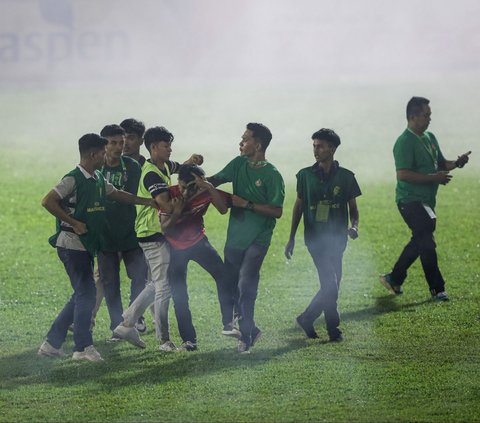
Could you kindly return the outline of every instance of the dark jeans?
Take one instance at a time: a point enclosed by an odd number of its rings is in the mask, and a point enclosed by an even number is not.
[[[191,259],[196,262],[212,276],[215,280],[222,318],[223,325],[231,324],[233,317],[233,293],[226,275],[226,269],[224,264],[217,252],[208,241],[207,237],[204,238],[191,247],[183,250],[171,247],[170,265],[168,271],[168,277],[174,303],[174,307],[180,335],[184,342],[189,341],[196,343],[196,332],[192,322],[192,318],[188,302],[189,300],[187,288],[187,269],[188,263]]]
[[[404,220],[412,232],[412,236],[409,242],[404,248],[391,273],[391,281],[398,285],[402,285],[407,276],[407,270],[419,256],[421,261],[425,276],[431,293],[434,294],[445,290],[445,282],[439,269],[435,243],[433,234],[436,226],[436,219],[432,219],[420,202],[403,203],[399,203],[398,208]]]
[[[251,345],[251,337],[252,331],[255,327],[254,314],[254,310],[258,289],[261,266],[268,250],[268,246],[264,246],[256,244],[252,244],[245,250],[229,247],[225,247],[224,251],[227,273],[233,288],[235,303],[235,311],[239,316],[239,327],[242,334],[242,339],[247,345]]]
[[[325,319],[327,331],[330,337],[336,337],[341,333],[338,328],[340,321],[337,305],[338,294],[340,283],[342,276],[342,264],[343,252],[334,253],[334,251],[324,248],[320,248],[312,246],[307,246],[316,267],[318,273],[320,284],[320,288],[302,315],[304,319],[313,323],[323,312]]]
[[[66,338],[68,327],[73,323],[75,328],[73,336],[75,346],[73,351],[83,351],[85,347],[92,345],[93,341],[90,326],[92,313],[95,303],[96,289],[93,274],[93,258],[87,251],[78,251],[57,247],[57,253],[60,259],[63,263],[70,280],[73,290],[73,294],[53,323],[47,335],[48,342],[55,348],[60,348]]]
[[[130,305],[145,287],[148,274],[148,269],[142,249],[139,247],[131,250],[120,252],[98,252],[98,266],[100,281],[103,287],[106,302],[111,322],[110,326],[111,330],[118,326],[123,320],[123,310],[120,286],[120,260],[123,259],[128,277],[131,281],[130,298]]]

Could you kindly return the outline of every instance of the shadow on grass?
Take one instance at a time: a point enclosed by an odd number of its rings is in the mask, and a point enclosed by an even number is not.
[[[230,368],[234,369],[258,366],[285,354],[305,347],[305,340],[295,339],[278,348],[268,348],[264,349],[260,346],[253,349],[251,354],[239,354],[235,348],[201,352],[162,353],[155,349],[139,350],[125,343],[112,345],[98,343],[97,347],[106,361],[98,363],[72,361],[70,357],[60,358],[38,357],[36,349],[0,358],[1,389],[16,389],[26,385],[40,385],[49,384],[60,387],[85,384],[95,382],[99,384],[98,391],[104,391],[105,386],[116,387],[164,383],[185,378],[193,378],[224,371]]]
[[[342,313],[341,316],[342,320],[368,320],[380,315],[397,312],[413,312],[417,308],[427,304],[433,304],[431,300],[427,299],[422,301],[416,301],[408,303],[402,303],[397,301],[397,297],[392,295],[375,297],[375,304],[370,307],[350,312]]]

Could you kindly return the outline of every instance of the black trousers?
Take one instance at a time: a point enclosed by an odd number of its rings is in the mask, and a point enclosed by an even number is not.
[[[302,315],[306,320],[312,322],[318,318],[323,312],[325,319],[327,331],[330,337],[336,337],[341,333],[338,327],[340,323],[340,319],[337,307],[338,292],[342,275],[342,266],[343,252],[336,252],[332,249],[312,246],[307,246],[310,254],[311,255],[317,270],[320,282],[320,288]]]
[[[429,216],[421,202],[412,202],[410,203],[399,203],[398,208],[402,217],[412,232],[412,236],[409,242],[404,248],[391,273],[391,279],[395,284],[402,285],[407,276],[407,270],[415,261],[419,256],[421,261],[424,273],[432,295],[445,290],[445,282],[439,269],[435,243],[433,234],[436,226],[436,219]]]
[[[170,262],[168,272],[168,277],[174,303],[174,307],[180,335],[184,342],[189,341],[196,343],[196,332],[193,325],[191,312],[189,308],[189,300],[187,286],[187,267],[190,260],[195,261],[212,276],[215,280],[222,318],[223,325],[231,324],[233,317],[233,291],[227,278],[225,265],[217,252],[209,242],[206,236],[192,247],[182,250],[171,247],[170,255]]]

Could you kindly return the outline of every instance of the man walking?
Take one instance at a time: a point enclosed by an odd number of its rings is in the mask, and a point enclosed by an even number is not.
[[[304,312],[295,320],[309,338],[319,338],[313,326],[315,320],[324,312],[326,326],[330,341],[343,341],[342,332],[339,327],[340,321],[337,305],[338,294],[342,273],[342,261],[347,242],[347,234],[354,240],[358,237],[359,216],[356,199],[361,193],[354,175],[351,171],[339,166],[338,162],[334,160],[334,154],[341,142],[339,137],[333,130],[323,128],[312,135],[315,164],[299,171],[297,175],[297,197],[293,210],[290,236],[285,248],[285,255],[289,260],[293,254],[295,242],[295,235],[302,216],[304,223],[304,235],[305,243],[317,269],[321,287]],[[348,229],[348,217],[352,225]]]
[[[446,185],[452,177],[448,172],[456,168],[461,168],[468,162],[470,151],[458,157],[455,161],[445,159],[441,151],[436,137],[430,132],[426,132],[431,120],[431,110],[428,99],[421,97],[412,97],[406,107],[407,128],[396,141],[393,151],[397,175],[396,196],[397,205],[402,217],[412,233],[412,237],[401,253],[391,272],[380,276],[380,282],[391,292],[397,295],[403,292],[402,286],[407,276],[407,270],[419,256],[432,298],[438,301],[446,301],[450,299],[445,290],[445,282],[439,268],[434,237],[436,222],[435,208],[437,191],[440,184]]]
[[[282,177],[276,168],[266,160],[265,153],[272,138],[270,130],[261,123],[249,123],[241,139],[240,146],[240,155],[227,164],[225,168],[209,179],[214,186],[232,181],[233,189],[232,204],[224,253],[228,273],[235,291],[236,303],[236,312],[238,313],[241,336],[238,345],[238,352],[248,353],[259,337],[261,333],[254,320],[254,311],[258,288],[261,267],[269,247],[276,221],[282,214],[285,191]]]

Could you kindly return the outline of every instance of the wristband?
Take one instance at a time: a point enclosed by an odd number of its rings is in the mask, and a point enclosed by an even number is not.
[[[249,210],[254,211],[254,203],[250,201],[248,201],[245,208]]]

